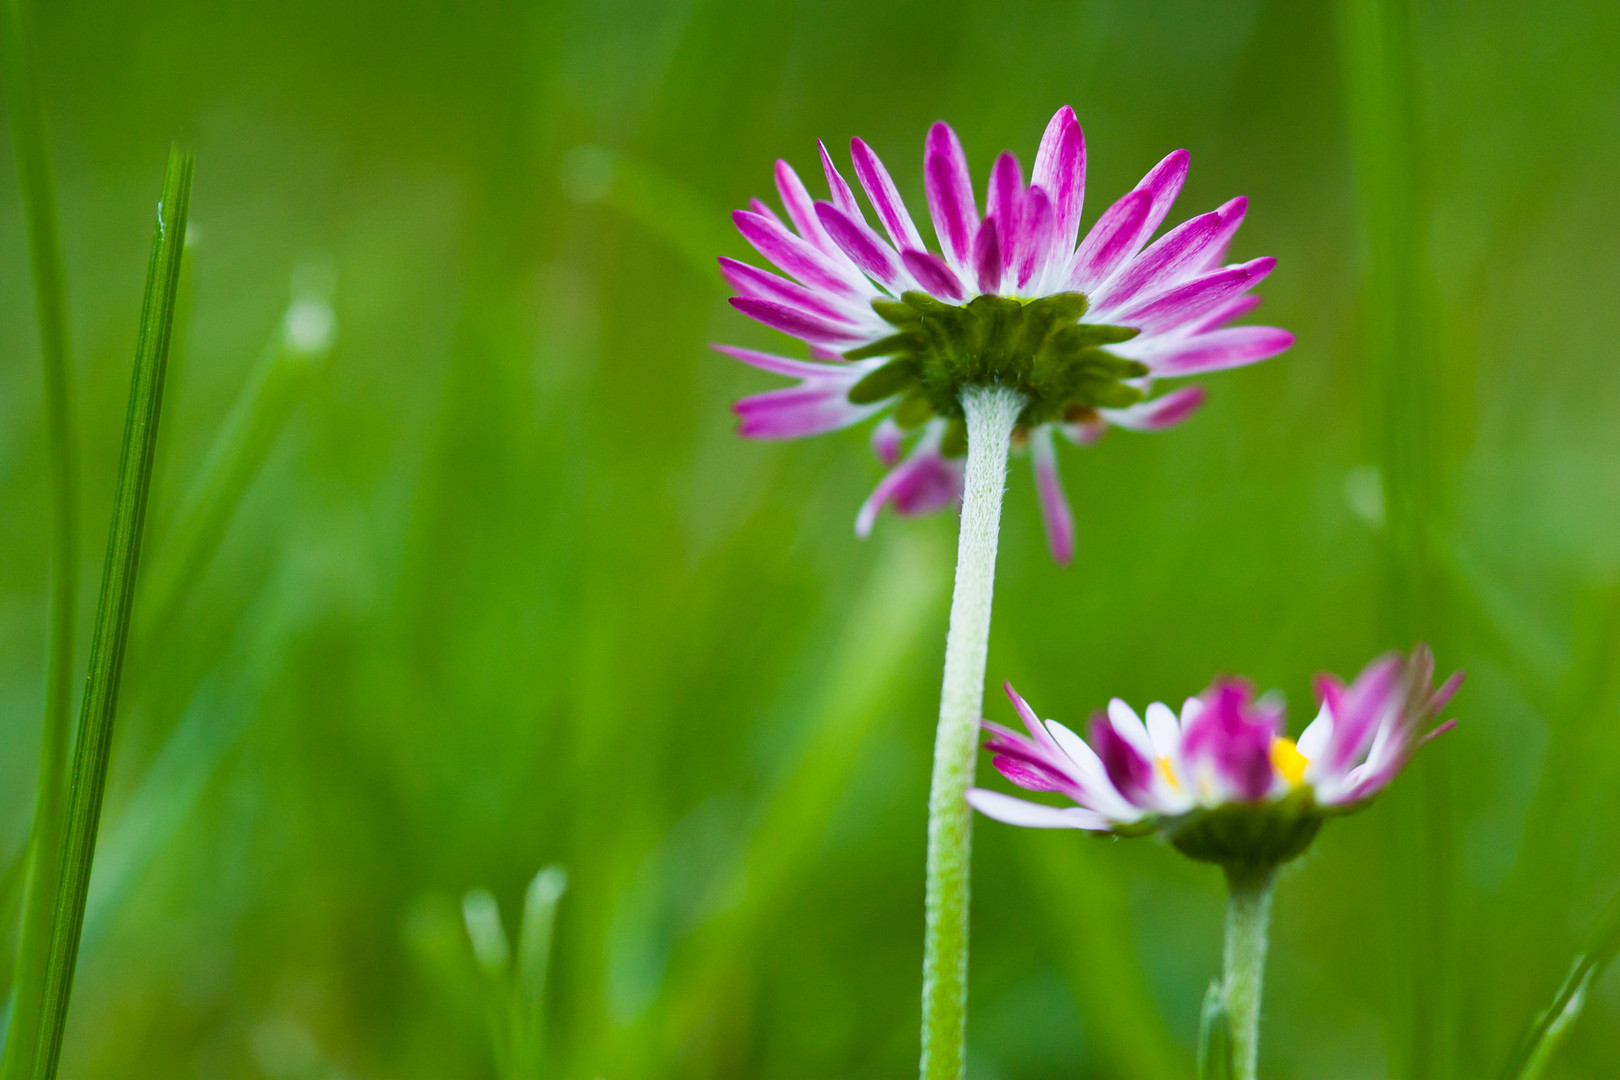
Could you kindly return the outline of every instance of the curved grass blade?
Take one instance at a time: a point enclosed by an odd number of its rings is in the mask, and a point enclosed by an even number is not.
[[[16,964],[19,986],[40,987],[48,942],[47,936],[60,869],[57,859],[60,846],[71,719],[78,570],[76,445],[72,409],[71,366],[68,354],[65,282],[43,109],[33,66],[26,0],[8,0],[0,17],[0,57],[29,248],[41,347],[45,419],[52,497],[51,574],[46,688],[38,783]],[[31,1047],[12,1039],[0,1060],[0,1077],[9,1080],[26,1075],[31,1066]],[[11,1018],[18,1025],[31,1025],[38,1019],[39,995],[30,990],[16,999]]]
[[[1600,919],[1589,941],[1588,948],[1576,957],[1568,976],[1548,1007],[1537,1015],[1502,1075],[1504,1080],[1538,1080],[1568,1032],[1581,1015],[1590,989],[1620,953],[1620,896],[1616,896]]]
[[[510,1064],[512,1080],[541,1080],[544,1064],[544,1033],[546,989],[557,909],[567,886],[567,874],[561,865],[551,865],[540,871],[532,880],[526,892],[511,991],[511,1035]]]
[[[57,1071],[77,956],[110,753],[112,730],[127,638],[158,427],[178,275],[188,212],[193,167],[191,155],[171,148],[152,246],[111,524],[69,790],[61,852],[61,875],[52,922],[39,1019],[32,1029],[18,1025],[12,1037],[29,1040],[35,1046],[34,1080],[53,1080]]]

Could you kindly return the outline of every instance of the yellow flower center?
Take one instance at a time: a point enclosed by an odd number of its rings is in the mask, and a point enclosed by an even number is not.
[[[1175,773],[1171,759],[1167,757],[1158,757],[1157,766],[1161,774],[1173,789],[1180,790],[1180,785]]]
[[[1272,763],[1278,774],[1285,778],[1291,787],[1297,787],[1302,781],[1303,775],[1309,763],[1307,758],[1300,753],[1294,740],[1284,737],[1274,737],[1271,743],[1270,755]]]

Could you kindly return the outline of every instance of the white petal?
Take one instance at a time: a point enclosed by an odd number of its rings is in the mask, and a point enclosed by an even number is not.
[[[1190,697],[1185,700],[1180,717],[1181,725],[1184,732],[1203,710],[1205,706],[1201,699],[1194,697]]]
[[[1116,732],[1132,746],[1141,755],[1150,760],[1155,756],[1152,743],[1149,738],[1148,732],[1138,714],[1122,699],[1116,697],[1110,700],[1108,707],[1108,716]]]
[[[983,789],[972,789],[965,796],[970,805],[987,816],[1010,825],[1035,828],[1072,828],[1094,830],[1107,830],[1111,824],[1102,815],[1080,807],[1059,808],[1033,803],[1001,793]]]
[[[1325,701],[1317,716],[1299,737],[1296,747],[1302,755],[1310,761],[1314,761],[1325,752],[1332,735],[1333,725],[1333,717]]]
[[[1176,760],[1179,756],[1181,728],[1173,712],[1163,702],[1153,702],[1146,708],[1146,725],[1156,757]]]
[[[1053,720],[1047,720],[1044,725],[1059,747],[1073,762],[1075,774],[1087,798],[1101,812],[1118,820],[1135,821],[1143,812],[1123,797],[1108,778],[1106,768],[1093,749],[1073,731]]]

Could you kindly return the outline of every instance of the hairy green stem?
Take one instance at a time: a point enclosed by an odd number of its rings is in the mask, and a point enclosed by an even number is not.
[[[1255,1080],[1258,1056],[1260,1013],[1267,950],[1274,868],[1233,867],[1227,870],[1229,897],[1226,925],[1222,995],[1231,1030],[1233,1057],[1237,1080]]]
[[[63,264],[43,112],[32,60],[27,11],[24,0],[6,0],[0,46],[21,203],[25,218],[41,346],[45,427],[51,486],[51,557],[46,690],[35,809],[30,846],[30,861],[15,971],[19,992],[12,1011],[13,1030],[36,1023],[41,1001],[33,989],[40,986],[59,871],[58,860],[65,794],[65,776],[70,734],[77,597],[77,473]],[[0,1078],[11,1080],[28,1074],[32,1065],[32,1047],[12,1039],[0,1060]]]
[[[1011,434],[1025,401],[1011,389],[972,388],[962,395],[968,433],[968,449],[954,591],[950,614],[929,807],[923,988],[921,1075],[924,1080],[959,1080],[964,1075],[972,814],[964,798],[973,776],[982,707],[999,527]]]
[[[150,259],[110,529],[66,808],[60,860],[61,872],[52,919],[39,1014],[34,1028],[15,1026],[10,1037],[29,1040],[34,1046],[33,1080],[55,1080],[75,969],[105,786],[156,441],[181,250],[188,214],[192,168],[190,156],[174,149],[170,154]]]

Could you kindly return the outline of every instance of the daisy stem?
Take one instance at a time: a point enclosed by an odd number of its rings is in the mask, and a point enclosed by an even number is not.
[[[1227,868],[1229,899],[1226,924],[1222,994],[1231,1029],[1236,1080],[1255,1080],[1259,1040],[1260,1009],[1268,940],[1268,932],[1275,867],[1232,866]]]
[[[965,1030],[969,927],[971,811],[964,797],[973,777],[982,707],[999,528],[1011,435],[1025,401],[1014,391],[998,387],[977,387],[963,392],[968,441],[956,574],[949,622],[929,807],[923,988],[921,1075],[924,1080],[960,1080],[965,1071]]]

